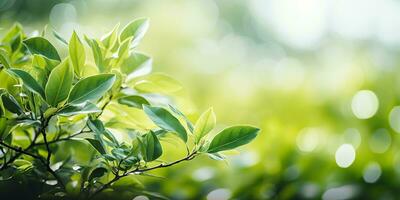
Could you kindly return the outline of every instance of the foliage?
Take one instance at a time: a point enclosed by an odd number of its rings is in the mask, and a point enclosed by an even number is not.
[[[215,128],[216,118],[212,109],[207,110],[194,125],[186,116],[173,105],[173,93],[182,89],[180,83],[164,74],[148,74],[151,70],[151,58],[144,54],[137,52],[136,47],[145,34],[149,24],[148,19],[139,19],[130,23],[118,34],[118,25],[99,40],[84,35],[81,39],[75,31],[68,42],[56,34],[63,48],[57,48],[45,37],[45,31],[39,36],[28,37],[19,24],[15,25],[2,37],[0,45],[0,137],[1,165],[0,174],[3,186],[7,184],[12,185],[17,182],[33,183],[31,194],[18,194],[44,198],[99,198],[119,195],[119,191],[129,192],[131,196],[143,194],[157,198],[162,197],[146,191],[135,177],[157,169],[171,166],[184,161],[188,161],[200,155],[222,158],[219,152],[233,149],[248,143],[256,137],[259,129],[249,126],[234,126],[225,129],[212,138],[210,132]],[[171,137],[178,142],[180,148],[187,150],[187,155],[175,161],[167,162],[163,160],[165,152],[162,140],[167,137]],[[59,52],[67,52],[65,57]],[[7,193],[5,189],[0,193]]]

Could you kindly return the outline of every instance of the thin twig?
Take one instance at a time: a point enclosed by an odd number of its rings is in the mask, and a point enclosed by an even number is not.
[[[93,132],[91,131],[84,131],[84,129],[86,126],[82,129],[82,130],[76,133],[63,138],[55,139],[57,140],[53,140],[46,142],[49,144],[57,143],[63,141],[67,141],[81,134],[86,133]],[[41,145],[45,145],[45,143],[43,142],[39,143],[36,143],[37,146]]]
[[[112,184],[113,183],[117,181],[121,178],[127,176],[131,174],[141,173],[161,168],[169,167],[170,166],[175,165],[184,161],[188,161],[193,159],[197,155],[197,151],[193,151],[192,153],[187,156],[183,158],[170,163],[165,164],[161,164],[153,167],[141,169],[137,168],[131,171],[123,173],[124,174],[120,175],[117,173],[113,179],[105,184],[101,187],[95,192],[93,194],[90,198],[92,198],[100,193],[104,190],[111,186]]]
[[[17,152],[21,154],[24,154],[32,157],[38,159],[42,158],[38,156],[24,150],[20,147],[14,147],[5,143],[2,141],[0,141],[0,145],[2,145]]]

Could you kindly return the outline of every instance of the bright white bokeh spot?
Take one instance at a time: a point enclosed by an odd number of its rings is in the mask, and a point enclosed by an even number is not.
[[[372,117],[377,111],[379,106],[379,102],[377,97],[374,92],[373,92],[369,90],[361,90],[356,93],[353,97],[351,105],[352,110],[355,116],[360,119],[367,119]]]
[[[251,5],[254,12],[257,17],[255,18],[265,27],[271,28],[279,39],[296,48],[313,48],[319,44],[323,36],[327,30],[326,11],[326,6],[325,1],[321,0],[294,1],[292,0],[272,0],[268,1],[258,0],[253,0]]]
[[[231,195],[231,191],[227,189],[223,188],[219,188],[221,189],[217,189],[210,192],[207,196],[207,200],[227,200],[229,199]]]
[[[391,111],[389,115],[389,123],[392,129],[396,131],[398,133],[400,133],[400,106],[395,106],[397,107],[394,107]]]
[[[254,165],[258,163],[259,161],[259,157],[257,153],[255,152],[249,151],[245,151],[247,152],[240,153],[239,155],[235,156],[232,158],[232,162],[235,166],[242,167],[249,167]]]
[[[379,129],[373,133],[370,137],[369,142],[369,146],[372,152],[377,153],[382,153],[386,152],[389,148],[391,144],[392,139],[390,133],[385,129]]]
[[[133,200],[148,200],[150,199],[146,196],[142,195],[138,196],[137,196],[132,199]]]
[[[359,191],[357,187],[350,185],[346,185],[344,186],[328,189],[329,190],[325,191],[322,197],[323,200],[339,200],[352,199]]]
[[[382,172],[381,168],[379,164],[375,162],[372,162],[367,165],[363,171],[363,178],[365,182],[370,183],[375,183],[380,177]]]
[[[391,46],[400,44],[400,35],[398,34],[400,31],[400,2],[395,0],[386,0],[384,1],[380,1],[382,2],[380,9],[382,14],[378,15],[379,22],[377,25],[377,38],[385,44]]]
[[[348,128],[350,129],[345,130],[345,132],[343,136],[344,143],[348,143],[352,145],[353,145],[353,147],[357,149],[361,143],[361,135],[358,129],[352,128]]]
[[[375,25],[377,24],[378,12],[371,12],[371,10],[377,10],[380,0],[337,0],[333,1],[330,1],[331,14],[330,16],[333,30],[338,33],[342,36],[346,38],[353,39],[365,39],[370,38],[374,34],[376,30]],[[354,14],[356,8],[357,14]]]
[[[337,150],[335,154],[335,159],[338,166],[342,168],[346,168],[350,166],[354,161],[356,156],[354,147],[350,144],[342,144]]]
[[[202,167],[204,168],[200,168],[195,171],[194,172],[192,176],[195,180],[200,182],[201,181],[205,181],[212,178],[215,174],[215,170],[213,168],[207,167]]]
[[[73,4],[67,3],[59,3],[52,8],[49,16],[50,22],[53,26],[60,26],[68,22],[75,22],[77,18],[77,13],[76,9]]]
[[[317,148],[321,139],[321,130],[317,128],[304,128],[298,135],[296,140],[299,150],[305,152],[311,152]]]

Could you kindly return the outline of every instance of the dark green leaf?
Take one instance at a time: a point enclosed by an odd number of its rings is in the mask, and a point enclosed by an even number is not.
[[[16,76],[22,79],[24,86],[26,86],[26,88],[32,92],[39,94],[44,100],[45,98],[45,93],[43,89],[37,82],[29,73],[19,69],[10,69],[9,71]]]
[[[187,141],[187,134],[185,129],[181,124],[177,118],[176,118],[169,112],[165,109],[161,107],[152,107],[144,105],[143,109],[144,111],[147,115],[155,124],[161,128],[175,133],[185,142]]]
[[[87,141],[101,154],[106,154],[106,152],[101,142],[97,140],[89,138],[86,138]]]
[[[150,105],[148,101],[143,97],[138,95],[132,95],[130,96],[126,96],[118,99],[118,103],[132,107],[133,107],[137,108],[142,109],[143,105]]]
[[[91,181],[95,178],[98,178],[103,176],[109,171],[105,168],[103,167],[99,167],[95,169],[90,173],[89,180],[90,181]]]
[[[32,37],[34,38],[30,38],[24,41],[25,46],[27,47],[32,54],[39,54],[44,56],[50,59],[56,60],[60,61],[61,60],[59,55],[56,49],[49,41],[42,37]]]
[[[68,99],[68,103],[71,104],[80,104],[86,101],[91,101],[96,100],[105,94],[112,86],[115,80],[115,75],[111,74],[98,74],[100,75],[96,75],[84,78],[77,82],[75,86],[73,87]]]
[[[253,140],[257,135],[260,129],[254,127],[248,126],[234,126],[225,129],[215,136],[211,142],[209,147],[207,151],[209,153],[215,153],[221,151],[233,149],[235,148],[246,144]]]
[[[19,50],[21,46],[22,37],[21,34],[16,35],[12,40],[11,43],[11,48],[12,52],[15,52]]]
[[[162,154],[162,148],[160,143],[156,135],[151,131],[144,136],[145,150],[144,160],[147,162],[153,161],[160,157]]]
[[[23,113],[23,109],[22,108],[17,101],[13,96],[6,93],[5,93],[1,95],[1,99],[5,108],[6,109],[13,113],[19,114],[18,115]]]

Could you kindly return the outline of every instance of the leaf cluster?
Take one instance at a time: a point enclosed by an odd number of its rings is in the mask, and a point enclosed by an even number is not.
[[[217,159],[223,159],[222,151],[231,150],[248,143],[257,136],[259,129],[251,126],[231,126],[211,137],[216,124],[216,116],[211,108],[204,112],[194,123],[173,104],[173,95],[183,89],[179,82],[168,76],[157,73],[151,74],[152,58],[136,50],[149,26],[149,19],[137,19],[128,24],[119,32],[119,25],[99,39],[94,38],[74,32],[68,41],[55,32],[52,33],[59,41],[57,49],[47,38],[45,29],[41,35],[28,37],[20,24],[15,25],[0,39],[0,138],[1,162],[0,175],[2,180],[11,180],[19,176],[34,176],[50,189],[41,191],[36,195],[47,196],[72,196],[82,198],[92,198],[109,190],[116,191],[129,185],[129,190],[134,194],[144,194],[144,188],[132,177],[160,168],[168,167],[194,158],[199,155],[207,155]],[[179,148],[187,151],[187,156],[169,163],[159,159],[165,155],[163,141],[167,137],[178,143]],[[67,56],[62,56],[59,52],[67,52]],[[136,182],[131,188],[132,181]]]

